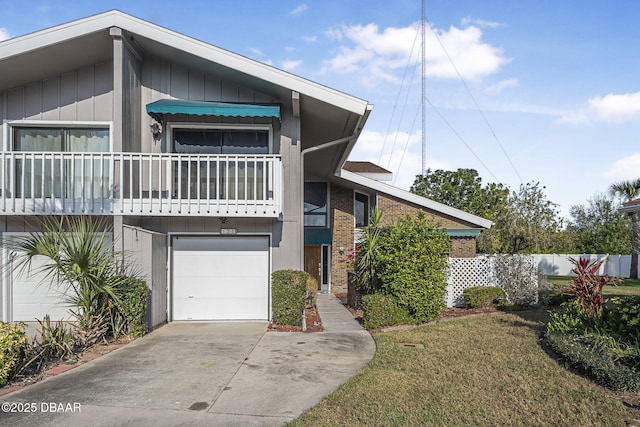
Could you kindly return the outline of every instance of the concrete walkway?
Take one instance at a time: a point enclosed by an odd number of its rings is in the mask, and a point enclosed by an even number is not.
[[[317,305],[326,332],[318,333],[295,333],[267,332],[266,322],[242,323],[171,323],[124,347],[70,371],[0,397],[4,413],[0,414],[0,426],[147,426],[245,426],[249,425],[278,426],[297,417],[359,371],[375,354],[375,343],[333,295],[319,295]],[[16,404],[9,408],[23,413],[7,413],[5,403]]]

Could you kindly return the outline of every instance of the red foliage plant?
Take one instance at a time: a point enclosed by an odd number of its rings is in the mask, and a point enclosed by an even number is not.
[[[579,260],[569,257],[569,261],[576,267],[570,270],[578,276],[572,280],[569,291],[575,297],[575,302],[581,306],[588,314],[595,317],[600,314],[602,308],[606,302],[602,296],[602,290],[605,284],[617,281],[617,279],[604,275],[597,275],[599,269],[606,260],[606,259],[591,261],[585,258],[579,258]]]

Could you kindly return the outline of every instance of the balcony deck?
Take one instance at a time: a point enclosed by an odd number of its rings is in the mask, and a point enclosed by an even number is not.
[[[214,155],[159,153],[76,153],[44,152],[2,152],[0,156],[0,212],[5,215],[76,215],[198,216],[251,217],[280,217],[282,212],[283,188],[283,173],[281,157],[276,155]]]

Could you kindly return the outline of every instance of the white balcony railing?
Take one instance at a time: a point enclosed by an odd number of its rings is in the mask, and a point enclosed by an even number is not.
[[[157,153],[81,153],[37,152],[2,152],[0,156],[0,209],[4,215],[65,214],[196,216],[255,217],[278,217],[282,213],[283,173],[280,155],[212,155]]]

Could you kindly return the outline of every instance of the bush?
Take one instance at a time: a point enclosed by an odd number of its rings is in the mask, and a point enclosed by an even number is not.
[[[640,342],[640,296],[626,296],[626,297],[611,298],[611,304],[605,307],[601,322],[601,328],[614,337],[630,345]]]
[[[512,304],[521,306],[538,304],[539,299],[538,294],[542,278],[539,274],[537,267],[533,262],[533,257],[526,255],[496,255],[495,259],[496,273],[498,278],[498,282],[505,292],[509,302]]]
[[[13,378],[20,368],[24,360],[28,347],[28,339],[23,329],[25,325],[21,323],[15,324],[0,322],[0,386],[4,385]]]
[[[547,332],[559,332],[567,334],[581,334],[587,330],[591,324],[589,316],[583,307],[573,302],[566,302],[561,305],[561,311],[549,312],[551,319],[547,326]]]
[[[283,270],[272,272],[272,300],[273,322],[284,325],[301,326],[307,288],[308,273],[303,271]]]
[[[434,319],[445,306],[447,254],[450,247],[450,240],[445,231],[429,220],[421,210],[416,219],[408,216],[389,227],[383,228],[377,238],[378,251],[373,262],[379,288],[378,291],[391,296],[402,306],[406,307],[411,315],[419,322],[425,322]]]
[[[546,341],[553,350],[562,357],[575,369],[601,385],[616,391],[628,391],[635,392],[640,391],[640,373],[628,366],[618,363],[606,354],[594,351],[594,349],[580,338],[574,335],[555,331],[546,334]]]
[[[483,308],[494,307],[498,305],[506,303],[506,294],[500,287],[472,287],[464,289],[463,294],[465,307],[470,308]]]
[[[131,277],[124,277],[119,286],[118,301],[116,305],[117,317],[121,317],[126,328],[126,332],[135,337],[143,336],[147,331],[145,320],[149,295],[149,290],[145,281]],[[114,335],[117,336],[117,328],[114,327]]]
[[[363,320],[365,329],[374,329],[403,324],[408,324],[415,323],[408,309],[399,305],[396,299],[391,296],[379,293],[362,296]]]

